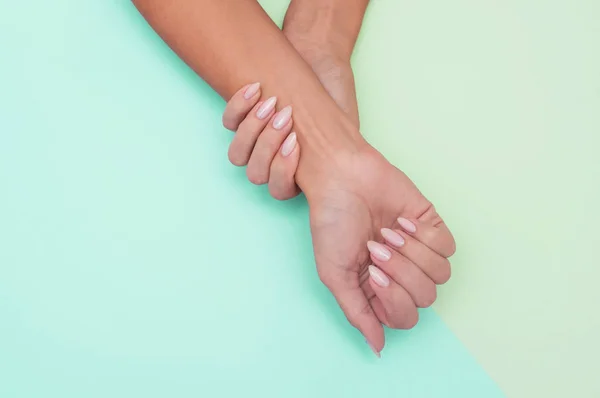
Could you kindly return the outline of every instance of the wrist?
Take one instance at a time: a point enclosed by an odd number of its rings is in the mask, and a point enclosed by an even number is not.
[[[305,194],[309,201],[313,194],[319,192],[335,172],[341,168],[341,164],[347,164],[349,159],[365,151],[369,146],[353,123],[338,109],[325,117],[303,117],[301,110],[296,107],[294,111],[294,125],[300,144],[301,151],[299,164],[296,173],[296,182]]]
[[[324,37],[316,33],[309,32],[302,34],[295,29],[286,27],[283,31],[284,35],[306,62],[312,66],[326,59],[334,61],[339,64],[350,64],[351,57],[354,44],[342,39],[334,40],[329,37]]]
[[[284,19],[283,32],[289,40],[305,59],[313,57],[319,57],[324,54],[337,57],[340,62],[350,62],[350,58],[359,33],[368,0],[333,0],[325,1],[303,0],[292,0]]]

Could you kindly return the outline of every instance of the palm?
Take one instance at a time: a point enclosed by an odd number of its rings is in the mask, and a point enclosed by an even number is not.
[[[393,166],[374,149],[370,148],[364,153],[356,156],[344,165],[331,172],[317,199],[309,198],[311,203],[310,217],[314,251],[317,268],[322,280],[333,292],[342,308],[351,321],[362,315],[367,315],[374,311],[381,322],[385,322],[378,308],[377,303],[368,283],[363,283],[367,278],[367,268],[370,263],[370,256],[365,244],[369,240],[380,240],[380,229],[384,227],[392,227],[397,217],[417,218],[431,210],[431,204],[419,191],[406,175]]]

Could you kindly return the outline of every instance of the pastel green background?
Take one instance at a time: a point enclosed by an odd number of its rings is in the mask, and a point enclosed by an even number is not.
[[[600,143],[600,5],[597,1],[417,2],[378,0],[371,4],[354,59],[364,135],[393,162],[409,174],[437,206],[454,231],[459,244],[452,281],[441,289],[436,309],[423,311],[420,324],[410,332],[390,331],[382,360],[377,360],[349,326],[314,271],[305,201],[301,198],[283,204],[270,199],[265,189],[246,183],[243,171],[228,164],[225,151],[232,136],[219,125],[224,103],[162,44],[128,2],[80,0],[17,2],[0,1],[0,391],[0,397],[234,397],[360,397],[364,396],[439,397],[600,397],[597,360],[600,355],[597,281],[600,262],[594,253],[599,245],[600,162],[597,154]],[[281,21],[286,1],[261,1],[275,19]]]

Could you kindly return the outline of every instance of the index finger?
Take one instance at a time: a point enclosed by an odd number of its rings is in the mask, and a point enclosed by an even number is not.
[[[420,221],[416,219],[410,219],[399,217],[396,222],[402,230],[416,239],[441,256],[448,258],[454,254],[456,250],[455,241],[451,233],[446,225],[443,221],[436,225],[426,222]]]
[[[222,119],[223,125],[226,128],[231,131],[236,131],[241,123],[260,98],[261,96],[260,83],[252,83],[254,84],[249,84],[243,87],[234,94],[227,103]]]

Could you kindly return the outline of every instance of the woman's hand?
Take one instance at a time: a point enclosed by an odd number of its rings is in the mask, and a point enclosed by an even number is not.
[[[315,258],[320,279],[332,292],[351,324],[361,331],[374,351],[378,353],[383,349],[384,341],[382,323],[392,328],[406,329],[414,326],[418,319],[417,307],[428,307],[436,299],[436,284],[446,283],[450,276],[450,264],[447,259],[456,250],[453,237],[433,206],[420,192],[404,173],[393,166],[373,148],[366,144],[359,152],[338,151],[326,161],[321,160],[318,172],[310,172],[311,177],[303,177],[303,186],[309,203],[311,227]]]
[[[393,227],[397,215],[424,223],[426,232],[431,227],[437,229],[433,243],[425,243],[426,249],[416,244],[405,233],[406,244],[397,251],[417,266],[434,281],[443,282],[449,274],[449,266],[443,257],[453,251],[453,240],[446,228],[437,217],[432,207],[405,175],[396,169],[364,141],[357,128],[332,100],[314,73],[256,1],[214,0],[134,0],[135,5],[154,29],[187,64],[224,98],[228,99],[247,81],[260,81],[267,95],[276,95],[284,105],[294,104],[294,130],[302,148],[295,179],[308,198],[315,256],[320,276],[334,294],[349,319],[365,336],[377,353],[383,348],[383,330],[379,319],[392,326],[411,326],[416,319],[410,302],[401,294],[404,282],[398,279],[381,289],[373,284],[377,281],[385,285],[385,276],[373,269],[368,283],[376,298],[369,298],[369,289],[360,281],[370,263],[367,240],[380,241],[381,227]],[[356,1],[362,8],[346,7],[346,2],[316,2],[307,0],[303,3],[321,6],[336,4],[338,20],[344,23],[341,31],[357,33],[360,26],[356,19],[347,17],[347,13],[364,10],[367,0]],[[324,18],[329,18],[331,9],[325,9]],[[250,164],[256,147],[247,159]],[[285,139],[279,136],[270,143]],[[410,247],[423,249],[409,252]],[[372,253],[377,248],[370,243]]]
[[[429,307],[436,299],[436,284],[444,283],[450,276],[450,268],[447,259],[454,251],[454,239],[428,200],[424,198],[407,176],[387,162],[376,150],[364,143],[359,151],[338,150],[327,161],[315,160],[310,163],[318,166],[307,183],[310,187],[307,197],[309,201],[315,256],[320,277],[334,294],[352,324],[363,333],[377,354],[383,347],[383,333],[381,323],[393,328],[407,329],[415,325],[418,318],[417,308]],[[290,107],[275,113],[276,98],[260,101],[260,84],[251,84],[240,89],[228,103],[223,118],[223,124],[236,133],[229,150],[229,158],[234,165],[247,165],[247,176],[255,184],[268,183],[271,194],[278,199],[289,199],[299,192],[294,179],[300,158],[300,149],[292,129]]]
[[[229,148],[228,155],[230,162],[237,166],[247,166],[246,173],[250,182],[259,185],[268,183],[270,193],[275,199],[286,200],[297,196],[300,192],[295,181],[295,173],[298,166],[300,151],[295,134],[292,130],[292,106],[286,106],[278,112],[274,111],[278,98],[274,97],[261,101],[260,83],[255,83],[244,86],[229,100],[223,115],[223,126],[236,133]]]

